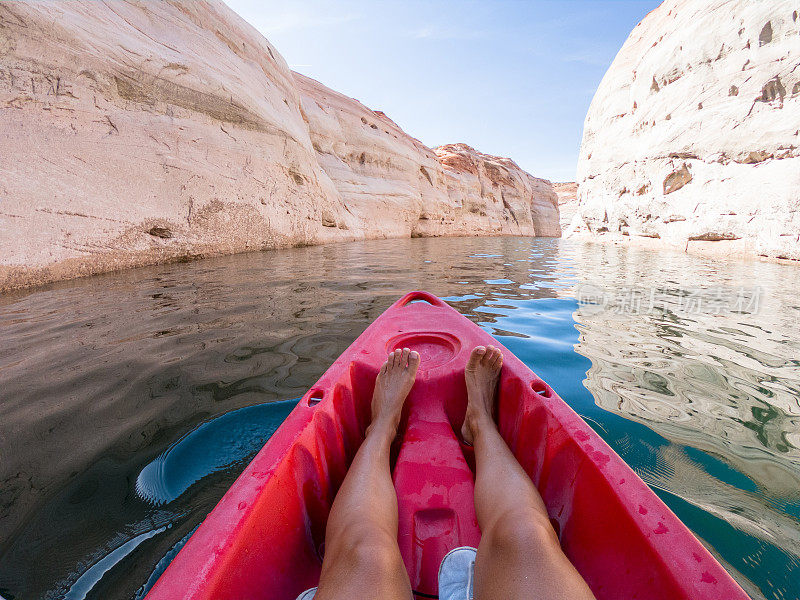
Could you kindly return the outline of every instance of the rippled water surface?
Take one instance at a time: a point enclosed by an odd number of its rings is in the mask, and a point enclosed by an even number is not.
[[[292,407],[337,356],[396,298],[411,289],[426,289],[440,296],[495,336],[540,375],[598,431],[720,559],[754,598],[796,599],[800,591],[800,268],[760,263],[724,263],[615,247],[515,238],[374,241],[253,254],[130,271],[0,297],[0,595],[7,600],[45,598],[139,598]]]

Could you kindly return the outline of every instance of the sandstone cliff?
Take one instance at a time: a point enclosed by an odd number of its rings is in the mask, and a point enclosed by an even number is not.
[[[447,145],[432,150],[407,134],[382,112],[371,110],[360,103],[336,92],[311,79],[294,73],[300,92],[303,117],[307,122],[318,162],[333,184],[350,215],[364,228],[381,236],[486,235],[509,233],[522,235],[559,236],[556,196],[549,181],[530,176],[510,160],[483,154],[464,144]]]
[[[57,3],[3,2],[0,11],[0,289],[185,258],[332,241],[394,236],[498,234],[559,235],[557,206],[549,182],[532,178],[508,160],[483,155],[459,145],[470,166],[453,168],[383,115],[289,70],[283,58],[269,42],[221,2],[92,2],[88,0]]]
[[[554,182],[553,186],[558,198],[559,214],[560,223],[562,231],[566,231],[569,227],[578,209],[577,190],[577,184],[574,182]]]
[[[478,217],[485,217],[487,213],[494,216],[492,221],[503,223],[500,217],[505,218],[505,226],[523,233],[533,231],[535,235],[549,237],[560,237],[558,198],[550,181],[534,177],[523,171],[510,159],[480,153],[465,144],[451,144],[436,148],[435,152],[444,169],[448,195],[454,201],[460,202],[470,212],[477,216],[471,220],[477,223],[486,222]]]
[[[573,229],[587,228],[592,234],[658,239],[657,244],[701,253],[755,255],[800,260],[800,4],[795,0],[756,2],[749,0],[666,0],[634,29],[601,82],[586,118],[578,172],[580,217],[573,222]]]

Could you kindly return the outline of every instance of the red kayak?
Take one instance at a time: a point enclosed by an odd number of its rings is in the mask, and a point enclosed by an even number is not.
[[[419,352],[422,359],[416,382],[407,400],[399,432],[393,474],[399,505],[398,543],[417,599],[437,597],[437,572],[443,556],[454,547],[479,545],[480,535],[473,502],[474,482],[472,455],[459,434],[465,411],[466,395],[463,371],[471,349],[478,345],[499,345],[497,341],[434,295],[413,291],[394,303],[336,361],[303,398],[173,560],[147,596],[149,600],[201,599],[206,600],[294,600],[302,591],[318,584],[326,521],[332,502],[368,425],[373,388],[378,369],[392,350],[406,346]],[[501,434],[543,497],[565,552],[599,599],[734,600],[749,598],[720,564],[633,471],[545,382],[503,347],[504,362],[499,391],[498,422]]]

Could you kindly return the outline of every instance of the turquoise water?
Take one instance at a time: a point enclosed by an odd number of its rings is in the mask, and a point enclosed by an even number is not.
[[[139,598],[301,396],[362,330],[400,295],[413,288],[436,293],[496,337],[554,387],[640,475],[715,554],[754,598],[800,598],[800,269],[761,263],[722,263],[621,248],[518,238],[374,241],[246,255],[129,271],[0,297],[0,571],[0,595],[4,598]]]

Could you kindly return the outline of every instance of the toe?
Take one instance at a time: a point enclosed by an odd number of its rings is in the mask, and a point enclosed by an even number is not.
[[[400,362],[400,367],[402,368],[406,368],[408,364],[409,355],[410,353],[410,349],[408,348],[403,348],[401,353]]]
[[[475,369],[479,364],[481,360],[485,355],[487,351],[487,348],[483,346],[478,346],[474,348],[469,358],[467,366],[468,369]]]
[[[419,353],[416,351],[410,351],[408,359],[408,364],[410,369],[416,370],[420,363],[421,358]]]
[[[492,358],[491,367],[496,370],[500,368],[503,362],[503,358],[502,354],[498,349],[495,354]]]
[[[497,350],[494,346],[490,345],[486,348],[486,353],[483,355],[482,360],[483,364],[490,365],[494,358],[495,354]]]

